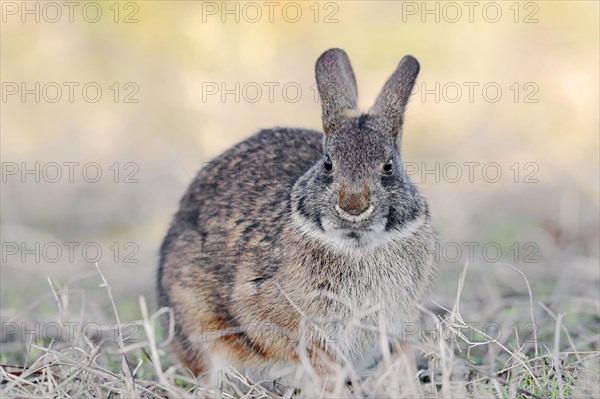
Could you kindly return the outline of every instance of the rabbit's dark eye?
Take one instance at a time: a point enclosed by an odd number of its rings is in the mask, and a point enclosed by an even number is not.
[[[383,170],[388,175],[393,173],[393,160],[391,159],[389,159],[387,163],[384,165]]]
[[[325,171],[330,172],[332,171],[333,167],[331,160],[329,156],[330,155],[326,155],[325,157],[324,164],[323,163]]]

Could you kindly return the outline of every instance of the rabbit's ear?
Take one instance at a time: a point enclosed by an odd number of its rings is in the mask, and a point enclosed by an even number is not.
[[[394,135],[395,140],[402,129],[404,112],[420,69],[419,63],[413,56],[407,55],[402,58],[397,68],[385,84],[374,105],[368,113],[376,115],[383,125],[384,128]]]
[[[322,54],[316,62],[315,71],[317,84],[322,106],[322,117],[324,130],[326,134],[347,116],[349,112],[356,109],[357,105],[357,88],[355,76],[349,59],[344,50],[334,48],[328,50]]]

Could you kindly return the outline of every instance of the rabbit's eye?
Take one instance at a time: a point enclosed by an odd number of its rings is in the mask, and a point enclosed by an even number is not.
[[[326,155],[324,162],[324,167],[325,171],[329,172],[332,171],[333,166],[330,158],[329,155]]]
[[[392,159],[389,159],[387,163],[384,165],[383,170],[386,174],[392,174],[393,172],[393,163]]]

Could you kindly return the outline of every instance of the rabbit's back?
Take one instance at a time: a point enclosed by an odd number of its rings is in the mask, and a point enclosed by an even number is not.
[[[322,154],[322,133],[301,129],[269,129],[263,130],[232,148],[215,159],[203,165],[181,201],[179,210],[172,225],[177,231],[181,225],[194,229],[202,236],[204,242],[214,242],[211,238],[220,238],[217,242],[241,239],[249,233],[262,232],[263,235],[271,235],[278,232],[282,227],[281,219],[284,214],[289,214],[289,199],[292,188],[297,179],[309,169]]]

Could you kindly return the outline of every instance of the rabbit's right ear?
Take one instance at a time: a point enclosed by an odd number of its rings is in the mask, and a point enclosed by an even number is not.
[[[334,48],[328,50],[322,54],[316,62],[315,71],[317,84],[322,106],[322,118],[324,131],[326,135],[337,125],[347,117],[349,112],[355,110],[357,106],[357,88],[355,76],[349,59],[344,50]]]

